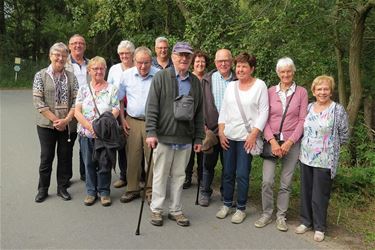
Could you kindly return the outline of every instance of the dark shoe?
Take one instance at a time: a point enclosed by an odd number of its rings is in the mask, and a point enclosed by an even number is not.
[[[121,196],[120,201],[120,202],[125,203],[131,202],[131,201],[140,197],[140,193],[136,192],[131,192],[133,193],[125,193]]]
[[[86,180],[86,179],[85,175],[81,175],[80,177],[80,181],[81,180],[85,182]]]
[[[156,212],[152,212],[150,223],[155,226],[162,226],[163,224],[163,219],[161,213]]]
[[[210,198],[211,197],[200,194],[198,203],[199,203],[200,206],[204,207],[208,207],[210,202]]]
[[[48,192],[46,191],[40,191],[42,190],[38,191],[38,193],[35,198],[35,202],[41,203],[42,202],[48,197]]]
[[[70,195],[67,191],[66,189],[60,188],[62,189],[58,189],[57,192],[57,196],[61,197],[62,199],[66,201],[71,200],[71,196]]]
[[[183,214],[176,215],[168,214],[168,219],[176,221],[178,225],[183,226],[185,227],[190,225],[189,219]]]
[[[183,189],[189,189],[191,187],[192,183],[191,184],[191,179],[185,179],[185,181],[183,185]]]

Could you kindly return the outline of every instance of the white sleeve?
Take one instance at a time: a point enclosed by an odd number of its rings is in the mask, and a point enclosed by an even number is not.
[[[267,87],[263,81],[262,80],[262,84],[260,88],[260,95],[258,107],[258,118],[255,123],[255,127],[259,129],[262,132],[268,119],[269,109],[268,91]]]
[[[224,93],[224,97],[223,98],[221,108],[219,114],[218,120],[218,124],[225,124],[227,114],[228,110],[227,99],[229,97],[227,97],[230,91],[230,89],[229,84]]]

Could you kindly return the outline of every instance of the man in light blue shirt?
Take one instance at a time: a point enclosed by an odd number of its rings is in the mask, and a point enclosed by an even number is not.
[[[135,66],[129,69],[125,70],[122,74],[119,86],[119,90],[118,94],[119,100],[123,100],[125,95],[127,99],[127,113],[125,128],[128,135],[126,148],[127,162],[127,191],[121,196],[120,201],[126,203],[140,197],[140,186],[139,186],[142,168],[142,157],[150,154],[149,149],[145,143],[146,136],[145,125],[145,107],[152,79],[155,74],[159,69],[151,66],[152,52],[146,47],[138,47],[134,53],[134,62]],[[151,197],[152,171],[149,174],[149,180],[146,180],[147,184],[147,200],[150,201]],[[148,167],[146,163],[146,170]]]

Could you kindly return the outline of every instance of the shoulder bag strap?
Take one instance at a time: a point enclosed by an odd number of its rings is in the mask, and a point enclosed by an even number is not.
[[[246,116],[244,112],[243,107],[240,100],[238,88],[238,84],[235,84],[234,87],[235,96],[236,100],[240,113],[245,125],[246,130],[249,132],[251,131],[251,129],[250,125],[247,120]]]
[[[96,110],[100,117],[100,115],[101,115],[97,107],[94,96],[91,89],[91,85],[89,82],[88,86],[93,100],[94,105]]]
[[[283,125],[286,115],[289,105],[294,95],[297,90],[297,85],[296,88],[292,95],[287,104],[284,112],[282,118],[279,130],[279,133],[281,133]]]

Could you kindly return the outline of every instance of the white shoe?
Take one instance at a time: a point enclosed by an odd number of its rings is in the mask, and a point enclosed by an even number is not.
[[[320,242],[324,240],[325,234],[324,232],[319,231],[315,231],[314,238],[315,241]]]
[[[218,212],[217,211],[216,217],[220,219],[223,219],[228,215],[232,213],[231,208],[228,207],[224,205],[225,206],[222,206]]]
[[[264,227],[273,221],[272,220],[270,217],[263,215],[262,214],[261,218],[260,218],[256,221],[254,225],[256,225],[254,226],[258,228],[262,228]]]
[[[245,218],[246,218],[246,214],[245,212],[238,209],[237,209],[234,215],[232,216],[231,221],[233,223],[238,224],[242,223]]]
[[[295,230],[295,233],[298,234],[303,234],[308,231],[311,230],[311,227],[307,227],[303,224],[299,225]]]

